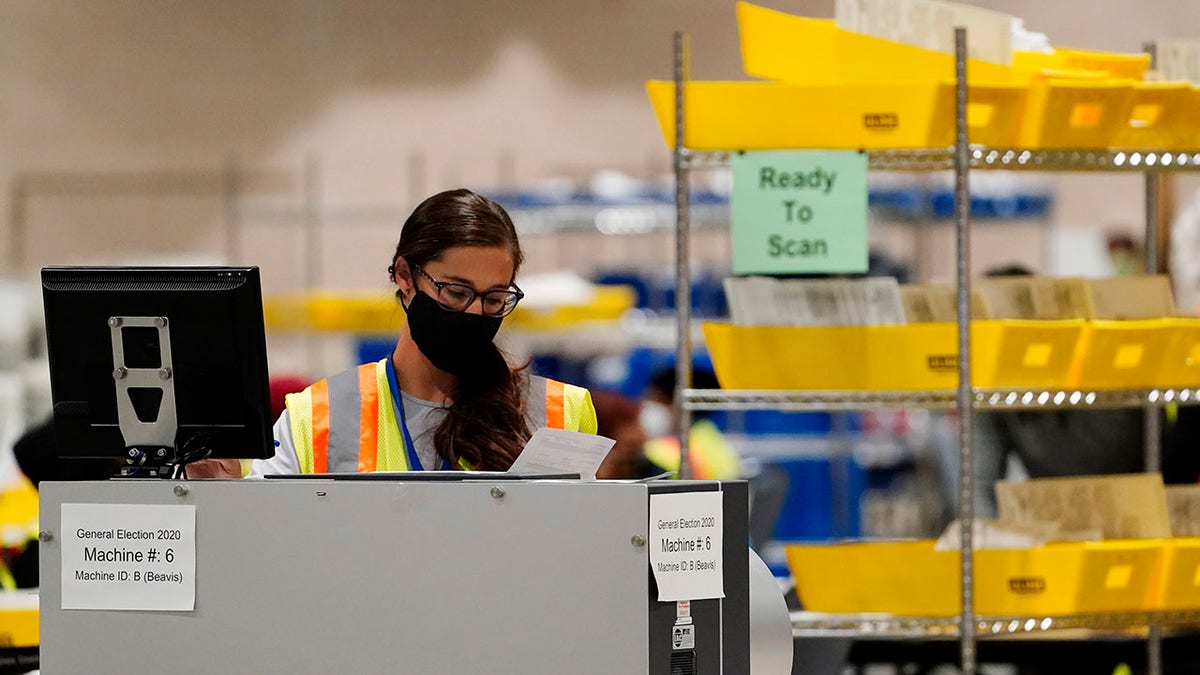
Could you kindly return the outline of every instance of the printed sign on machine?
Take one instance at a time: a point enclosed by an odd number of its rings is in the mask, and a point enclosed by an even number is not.
[[[650,561],[659,591],[659,601],[673,601],[723,598],[723,495],[720,491],[650,495],[649,528]]]
[[[62,609],[190,611],[195,609],[195,507],[191,505],[73,504],[61,505],[62,547]]]

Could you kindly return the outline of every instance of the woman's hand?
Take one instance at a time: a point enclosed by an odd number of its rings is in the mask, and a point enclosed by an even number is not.
[[[189,478],[233,478],[238,479],[242,478],[241,460],[233,459],[206,459],[189,464],[186,468]]]

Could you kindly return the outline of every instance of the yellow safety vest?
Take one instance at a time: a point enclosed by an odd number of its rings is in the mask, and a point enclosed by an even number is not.
[[[315,383],[303,391],[286,397],[292,435],[302,473],[410,471],[402,432],[395,414],[395,406],[388,381],[388,362],[386,358],[374,363],[364,364]],[[598,426],[589,390],[584,388],[531,375],[528,379],[526,398],[529,418],[534,429],[542,427],[559,428],[595,434]]]
[[[689,463],[693,470],[693,477],[697,479],[710,480],[733,479],[740,477],[740,459],[738,453],[728,442],[715,424],[707,420],[700,420],[693,425],[688,433],[689,445]],[[645,455],[652,463],[666,471],[678,471],[680,466],[680,449],[678,439],[670,436],[649,441],[645,446]]]

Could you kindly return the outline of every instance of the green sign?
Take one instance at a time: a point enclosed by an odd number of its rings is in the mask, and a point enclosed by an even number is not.
[[[768,151],[737,153],[731,159],[733,184],[731,202],[731,219],[734,273],[861,273],[867,271],[867,155],[857,151]]]

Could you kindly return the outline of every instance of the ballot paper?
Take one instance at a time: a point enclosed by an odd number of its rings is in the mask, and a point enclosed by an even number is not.
[[[594,480],[596,472],[603,460],[614,445],[614,440],[601,436],[560,429],[541,428],[534,433],[511,467],[508,473],[527,474],[560,474],[564,473],[579,474],[582,480]]]
[[[1200,41],[1192,40],[1159,40],[1155,42],[1157,55],[1156,64],[1157,69],[1164,80],[1187,80],[1200,86]]]
[[[954,54],[954,27],[965,27],[969,33],[968,57],[1004,65],[1012,65],[1012,52],[1013,16],[965,4],[938,0],[836,0],[834,13],[837,26],[842,29],[949,54]]]

